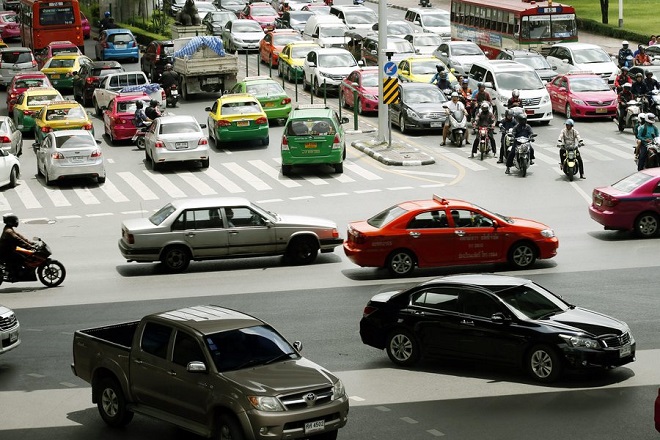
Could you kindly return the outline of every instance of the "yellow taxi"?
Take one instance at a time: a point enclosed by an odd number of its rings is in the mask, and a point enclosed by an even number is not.
[[[296,42],[287,44],[278,55],[278,75],[281,77],[285,77],[291,82],[298,81],[302,81],[303,77],[303,64],[306,57],[309,52],[314,49],[321,48],[318,44],[306,41]]]
[[[398,65],[398,75],[401,82],[416,82],[429,83],[437,71],[437,65],[441,65],[445,66],[445,70],[449,73],[448,78],[452,85],[457,83],[457,79],[444,64],[441,60],[433,56],[415,56],[401,60]]]
[[[44,106],[35,116],[35,124],[34,129],[35,141],[40,144],[49,132],[58,130],[81,129],[87,130],[94,134],[92,119],[82,105],[75,101],[70,100],[68,101],[54,101]]]
[[[65,89],[73,89],[73,72],[78,72],[83,65],[92,63],[92,60],[86,56],[73,53],[62,53],[64,54],[54,56],[47,60],[41,70],[49,79],[52,85],[58,90]]]
[[[205,111],[209,112],[207,123],[209,138],[214,140],[217,146],[224,142],[228,142],[252,140],[260,140],[264,146],[269,144],[269,127],[268,118],[259,101],[255,96],[246,93],[224,94],[215,101],[212,107],[206,107]]]
[[[6,42],[1,38],[0,39],[0,48],[7,48],[8,46]]]
[[[59,91],[51,87],[30,87],[18,96],[13,113],[13,120],[18,129],[25,133],[32,131],[35,125],[35,116],[42,107],[52,101],[58,101],[63,99]]]

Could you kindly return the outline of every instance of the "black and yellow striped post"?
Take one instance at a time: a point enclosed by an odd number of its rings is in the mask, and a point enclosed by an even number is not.
[[[386,77],[383,81],[383,103],[388,105],[391,104],[398,103],[399,97],[398,79],[391,77]]]

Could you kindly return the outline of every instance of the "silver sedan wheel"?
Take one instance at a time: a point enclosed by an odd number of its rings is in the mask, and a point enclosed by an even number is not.
[[[401,362],[405,362],[409,360],[412,354],[413,348],[413,344],[411,340],[404,334],[397,334],[391,339],[390,344],[390,351],[392,355],[396,359]]]

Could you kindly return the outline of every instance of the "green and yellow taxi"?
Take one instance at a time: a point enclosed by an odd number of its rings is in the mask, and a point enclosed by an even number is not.
[[[294,165],[310,165],[327,164],[331,165],[336,173],[343,173],[343,162],[346,157],[345,134],[342,124],[350,121],[347,117],[340,119],[334,110],[323,104],[298,105],[291,113],[285,126],[281,144],[281,163],[283,175],[290,175]]]
[[[246,77],[231,89],[231,93],[247,93],[256,97],[264,110],[269,120],[276,119],[286,119],[292,110],[291,99],[279,83],[267,76],[255,76],[251,77]]]
[[[212,106],[204,109],[209,112],[207,123],[209,137],[218,145],[224,142],[255,140],[260,140],[264,146],[269,144],[269,129],[268,118],[257,98],[251,94],[243,93],[226,94],[217,99]]]
[[[441,60],[433,56],[415,56],[401,60],[398,65],[398,75],[401,82],[414,82],[429,83],[437,71],[437,65],[443,65],[448,73],[448,78],[452,85],[457,83],[457,79],[444,64]]]
[[[307,41],[303,41],[299,42],[293,42],[286,45],[279,54],[278,67],[278,76],[287,78],[291,82],[302,81],[303,77],[303,64],[307,55],[311,50],[320,48],[319,44]]]
[[[86,56],[73,53],[64,53],[60,55],[56,55],[48,59],[41,70],[49,79],[52,85],[58,90],[65,89],[73,89],[73,73],[80,71],[81,66],[92,62],[92,60]]]
[[[93,124],[89,114],[82,105],[77,102],[72,100],[66,101],[54,101],[44,106],[34,117],[35,121],[34,131],[35,141],[40,144],[50,131],[74,129],[82,129],[90,131],[94,135]]]
[[[17,97],[17,101],[14,107],[13,116],[14,122],[18,129],[25,133],[33,131],[35,124],[35,116],[44,106],[52,101],[60,101],[63,99],[59,91],[50,87],[30,87]]]

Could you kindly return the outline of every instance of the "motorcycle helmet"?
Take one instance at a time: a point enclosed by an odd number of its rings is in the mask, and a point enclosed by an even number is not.
[[[159,105],[159,102],[155,100],[152,99],[150,102],[150,106],[153,107],[155,107]]]
[[[143,102],[141,100],[137,100],[139,101],[136,101],[136,108],[138,109],[142,109],[143,107]]]
[[[656,120],[656,116],[654,114],[650,113],[646,115],[646,123],[649,124],[654,124]]]
[[[485,84],[481,82],[478,83],[478,88],[480,89],[485,88]]]
[[[653,76],[653,72],[649,71],[651,70],[646,70],[645,74],[647,77],[651,77]]]
[[[622,74],[623,73],[627,73],[629,70],[630,69],[626,66],[625,66],[621,67]]]
[[[19,220],[17,216],[13,214],[9,213],[10,214],[6,214],[3,216],[3,220],[4,224],[10,227],[17,227],[19,224]]]
[[[638,73],[635,75],[636,79],[643,79],[643,75],[642,73]]]
[[[566,120],[565,125],[574,126],[574,122],[572,118],[571,120],[570,118]]]
[[[514,89],[512,92],[512,96],[515,97],[519,97],[519,95],[520,93],[518,89]]]
[[[466,78],[465,77],[462,81],[463,84],[468,84],[469,82],[470,81]]]
[[[489,111],[489,107],[488,103],[484,102],[482,102],[480,107],[482,112],[486,112]]]
[[[516,118],[518,123],[521,124],[525,124],[527,120],[527,117],[525,113],[520,113]]]
[[[628,89],[632,87],[632,86],[629,82],[625,82],[627,83],[624,83],[622,87],[625,89]]]
[[[640,113],[638,117],[639,123],[641,124],[646,122],[647,113]]]
[[[625,40],[621,42],[623,43],[622,44],[624,47],[625,49],[629,44],[629,42]]]
[[[173,68],[172,64],[169,63],[165,65],[164,68],[166,70],[171,70]]]
[[[436,64],[436,68],[438,73],[442,73],[445,69],[445,68],[442,64],[438,64],[437,66]]]
[[[109,18],[111,15],[112,14],[108,11],[107,10],[104,14],[105,18]]]
[[[452,92],[451,94],[451,98],[455,98],[454,97],[458,98],[459,96],[460,95],[456,92]]]
[[[510,109],[506,109],[505,112],[505,118],[509,119],[513,117],[513,114]]]

